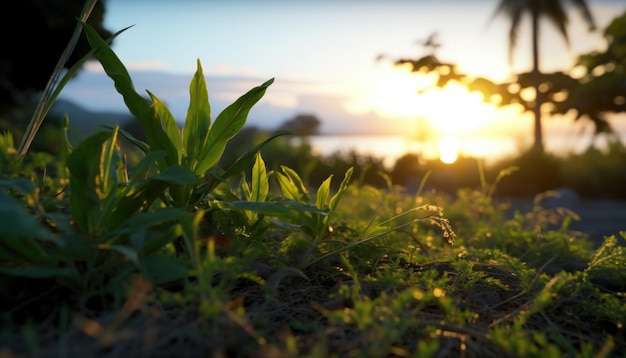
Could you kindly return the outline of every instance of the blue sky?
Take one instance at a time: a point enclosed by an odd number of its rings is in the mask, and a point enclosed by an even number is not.
[[[277,80],[250,115],[250,123],[269,126],[303,112],[315,113],[322,121],[324,131],[347,131],[351,129],[381,131],[391,128],[398,129],[414,114],[390,113],[384,107],[403,108],[404,104],[393,102],[412,99],[410,78],[391,65],[391,59],[422,56],[426,52],[416,41],[436,32],[442,45],[436,53],[441,59],[458,63],[463,71],[502,80],[511,73],[507,60],[508,22],[501,17],[489,22],[498,0],[478,0],[321,0],[315,1],[255,0],[102,0],[106,5],[105,25],[111,32],[134,25],[114,41],[113,49],[131,72],[138,90],[148,89],[167,103],[178,118],[184,118],[188,96],[187,87],[199,59],[207,76],[211,101],[218,110],[252,87],[272,77]],[[578,12],[571,11],[569,32],[572,45],[568,48],[550,23],[543,23],[542,63],[544,71],[569,68],[577,54],[601,48],[604,43],[599,33],[588,33]],[[90,109],[124,111],[123,103],[97,66],[91,65],[68,85],[62,96]],[[626,9],[623,1],[588,0],[600,29]],[[529,69],[530,53],[528,25],[524,21],[515,53],[514,72]],[[376,56],[385,54],[389,60],[376,61]]]

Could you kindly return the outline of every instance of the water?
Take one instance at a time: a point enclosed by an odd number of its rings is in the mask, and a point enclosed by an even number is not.
[[[439,141],[419,142],[400,135],[317,135],[309,137],[309,142],[316,154],[329,155],[340,153],[348,153],[353,151],[361,155],[366,155],[383,159],[384,166],[392,167],[396,160],[407,153],[416,153],[427,159],[436,159],[441,157],[443,151],[449,150],[445,148],[440,148]],[[458,154],[483,159],[487,165],[503,159],[515,156],[532,145],[532,138],[490,137],[473,137],[471,138],[458,138],[459,143]],[[579,136],[553,135],[546,136],[544,144],[546,151],[555,155],[564,156],[570,153],[580,153],[587,149],[592,142],[591,135]],[[608,141],[606,137],[602,136],[595,139],[595,145],[600,149],[606,149]],[[622,143],[626,143],[626,134],[620,136]]]

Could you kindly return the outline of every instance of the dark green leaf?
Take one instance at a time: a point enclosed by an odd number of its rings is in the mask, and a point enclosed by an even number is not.
[[[49,256],[42,248],[36,239],[46,237],[51,234],[32,216],[22,207],[18,201],[9,195],[4,190],[0,190],[0,260],[4,261],[8,260],[45,265],[54,265],[54,261]]]
[[[23,178],[19,178],[15,179],[0,179],[0,187],[10,188],[19,192],[23,194],[32,194],[35,189],[35,184],[31,181],[27,179]]]
[[[171,256],[157,255],[151,255],[143,259],[143,270],[149,280],[156,284],[161,284],[170,282],[185,278],[187,275],[188,270],[181,260]]]
[[[268,177],[265,164],[260,154],[257,152],[257,157],[255,163],[253,167],[251,180],[252,180],[251,192],[250,201],[256,201],[260,202],[265,201],[269,192],[269,184]]]
[[[108,76],[114,81],[116,90],[123,96],[125,104],[132,114],[140,120],[143,120],[145,114],[150,108],[150,104],[136,92],[130,76],[126,68],[119,59],[110,47],[88,23],[81,22],[88,40],[91,45],[95,50],[95,56],[102,65]],[[147,127],[142,123],[144,129]]]
[[[182,166],[178,165],[174,165],[167,168],[159,174],[151,178],[151,180],[158,180],[170,183],[176,184],[187,185],[191,185],[195,183],[198,179],[196,175],[188,169]]]
[[[203,149],[196,172],[203,173],[215,165],[219,160],[225,148],[227,141],[243,128],[250,110],[263,96],[269,86],[273,83],[274,79],[271,79],[260,86],[254,88],[245,94],[223,110],[217,117],[214,123],[210,128],[206,145]]]
[[[67,164],[70,174],[70,202],[75,223],[83,232],[91,232],[100,209],[101,201],[101,192],[99,192],[99,184],[101,175],[100,170],[100,162],[104,143],[111,138],[111,133],[99,132],[85,139],[70,155],[67,159]]]
[[[175,152],[171,153],[172,157],[176,157],[177,159],[176,163],[180,165],[182,156],[182,139],[181,134],[175,119],[165,104],[160,99],[150,92],[148,92],[154,104],[154,108],[162,128],[163,128]],[[169,146],[165,149],[171,148]]]
[[[0,267],[0,273],[11,276],[29,278],[39,279],[52,278],[58,278],[63,277],[71,279],[77,278],[76,277],[75,273],[68,268],[51,267],[43,266],[29,266],[25,267]]]
[[[202,149],[206,146],[211,120],[211,110],[208,92],[200,61],[198,58],[197,63],[197,70],[190,84],[189,90],[190,92],[190,102],[183,131],[183,140],[185,147],[185,165],[199,175],[203,174],[196,166],[202,153]]]

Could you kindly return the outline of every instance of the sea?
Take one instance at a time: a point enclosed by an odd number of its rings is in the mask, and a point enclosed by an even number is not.
[[[456,155],[481,159],[487,165],[518,155],[532,146],[532,138],[493,137],[473,137],[469,138],[453,137],[454,149],[445,144],[451,142],[449,136],[442,139],[424,142],[415,140],[401,135],[362,135],[324,134],[311,136],[305,139],[297,138],[292,138],[293,144],[297,144],[302,140],[307,140],[316,154],[326,156],[337,154],[347,154],[351,152],[364,156],[369,156],[381,159],[386,167],[391,168],[398,158],[406,154],[416,154],[426,159],[443,159],[453,151]],[[610,137],[603,135],[598,136],[584,135],[575,136],[569,135],[552,135],[544,137],[544,147],[547,152],[564,158],[570,154],[580,154],[592,146],[600,150],[607,150]],[[626,133],[617,136],[622,143],[626,143]]]

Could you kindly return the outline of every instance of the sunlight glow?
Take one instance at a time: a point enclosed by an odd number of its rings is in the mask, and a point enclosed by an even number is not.
[[[432,76],[420,75],[413,76],[408,73],[407,69],[394,67],[380,73],[375,81],[374,88],[364,95],[365,101],[369,106],[373,106],[374,110],[380,114],[387,117],[397,117],[409,119],[422,115],[421,105],[417,95],[419,91],[432,85],[436,79]]]
[[[424,158],[439,159],[444,163],[454,163],[461,155],[469,157],[483,158],[490,161],[497,157],[505,156],[518,151],[525,146],[532,128],[532,119],[530,113],[523,113],[521,106],[508,106],[500,108],[484,102],[481,94],[477,92],[469,92],[465,86],[456,82],[450,82],[443,88],[435,87],[436,77],[411,72],[406,68],[385,68],[379,67],[374,74],[375,81],[373,86],[364,86],[353,91],[354,97],[344,105],[349,112],[363,114],[374,113],[388,120],[389,133],[397,133],[411,144],[406,146],[408,151],[420,153]]]
[[[496,108],[483,102],[481,94],[474,92],[469,92],[465,87],[460,84],[451,82],[446,87],[430,89],[419,96],[419,103],[424,115],[431,123],[437,132],[443,135],[476,134],[488,132],[491,124],[495,121],[496,115]]]
[[[458,158],[459,153],[461,149],[461,141],[458,137],[452,136],[445,136],[440,139],[438,143],[439,155],[440,159],[443,163],[450,164],[455,162]]]
[[[426,118],[428,128],[434,130],[434,134],[439,136],[452,135],[482,135],[489,134],[496,125],[499,110],[494,106],[483,102],[481,93],[469,92],[465,86],[456,82],[450,82],[443,88],[435,87],[436,76],[417,73],[410,73],[407,68],[395,67],[391,69],[381,69],[377,74],[373,87],[365,91],[361,98],[348,104],[348,109],[354,112],[361,112],[374,111],[378,114],[394,120],[396,124],[402,122],[411,127],[404,129],[404,133],[410,132],[422,132],[425,128],[417,128],[415,124],[409,123],[420,118]]]

